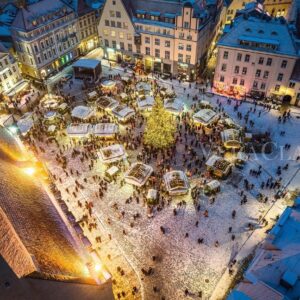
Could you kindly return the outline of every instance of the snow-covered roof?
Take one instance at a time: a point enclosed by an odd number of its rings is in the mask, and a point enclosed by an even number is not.
[[[137,104],[140,109],[148,109],[153,107],[151,106],[153,106],[155,102],[153,97],[149,96],[146,96],[145,99],[139,99],[137,100]]]
[[[150,84],[146,82],[141,82],[143,81],[139,82],[136,84],[136,89],[139,90],[151,91],[151,84]]]
[[[71,66],[75,67],[82,68],[94,69],[102,62],[96,59],[79,59]]]
[[[300,293],[300,282],[298,279],[300,275],[300,206],[287,207],[280,217],[276,224],[270,232],[262,246],[257,249],[255,257],[244,275],[247,284],[243,283],[237,286],[236,290],[243,292],[252,299],[259,299],[258,296],[265,295],[264,299],[297,299]],[[289,288],[285,287],[282,283],[283,281],[291,287]]]
[[[117,118],[121,120],[125,120],[133,116],[135,113],[133,109],[125,105],[119,105],[115,107],[114,107],[112,111],[112,112]]]
[[[106,170],[106,173],[111,176],[112,176],[119,172],[119,168],[116,166],[111,166],[110,168]]]
[[[186,175],[183,171],[175,170],[167,173],[163,176],[164,182],[167,190],[171,195],[182,194],[188,192],[189,187],[189,183]]]
[[[107,136],[111,136],[117,133],[118,133],[119,129],[118,125],[113,123],[99,123],[95,125],[94,124],[92,131],[93,134],[97,136],[103,136],[103,137]]]
[[[174,99],[165,99],[164,104],[165,109],[170,112],[173,113],[181,113],[183,111],[184,107],[184,103],[180,100],[176,98]]]
[[[54,119],[57,115],[58,114],[54,111],[49,111],[44,114],[44,118],[49,120]]]
[[[86,137],[89,135],[90,131],[90,124],[84,123],[86,124],[71,124],[68,126],[67,127],[67,134],[72,137]]]
[[[115,144],[105,147],[101,148],[98,153],[98,157],[100,158],[103,163],[110,163],[122,160],[126,158],[126,156],[127,156],[123,146],[119,144]]]
[[[251,49],[251,51],[260,51],[271,53],[296,56],[297,54],[291,33],[289,31],[287,24],[278,19],[265,18],[261,18],[250,16],[247,18],[241,17],[236,18],[228,33],[227,33],[219,40],[218,45],[221,46],[225,46],[237,48]],[[269,45],[274,47],[268,47],[263,45]]]
[[[94,114],[94,112],[92,108],[85,106],[76,106],[72,111],[71,116],[80,119],[87,119],[93,116]]]
[[[88,93],[88,97],[91,98],[97,97],[97,95],[98,95],[96,91],[91,91],[93,92]]]
[[[97,105],[101,107],[103,109],[107,109],[111,110],[112,109],[118,105],[118,101],[110,97],[104,96],[102,97],[100,97],[97,101]]]
[[[213,190],[219,188],[220,186],[220,182],[217,180],[213,180],[208,183],[207,184],[208,187]]]
[[[108,89],[113,88],[116,86],[116,81],[108,79],[105,80],[104,79],[101,83],[101,86],[105,88],[110,88]]]
[[[212,123],[217,120],[218,116],[218,114],[214,111],[211,109],[202,109],[193,115],[193,117],[194,121],[201,124],[206,126],[211,124]]]
[[[153,168],[149,165],[144,164],[140,162],[135,162],[137,163],[132,164],[128,171],[125,174],[125,180],[126,182],[140,187],[144,185],[152,173],[153,172]]]
[[[234,129],[227,129],[223,131],[222,130],[221,135],[222,141],[226,147],[235,147],[239,145],[240,147],[241,143],[241,140],[240,133],[238,130]]]
[[[33,118],[31,113],[25,113],[22,117],[17,123],[17,125],[22,135],[23,133],[23,135],[27,134],[34,125],[34,123]]]

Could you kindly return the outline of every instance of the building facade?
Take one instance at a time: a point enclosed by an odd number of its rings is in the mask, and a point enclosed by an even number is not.
[[[148,72],[180,74],[195,80],[199,67],[205,63],[205,58],[213,35],[214,23],[209,13],[202,3],[194,3],[178,1],[158,1],[154,0],[150,1],[118,0],[107,0],[104,5],[98,29],[102,47],[103,47],[105,57],[112,61],[126,61],[135,63]]]
[[[293,0],[283,0],[285,1],[279,0],[265,0],[264,2],[264,6],[265,10],[272,16],[277,17],[283,16],[281,17],[287,18],[290,12],[290,10],[292,6]]]
[[[290,89],[290,83],[298,56],[297,52],[294,45],[293,38],[288,29],[288,25],[280,19],[273,19],[262,14],[260,18],[239,16],[228,31],[220,40],[217,45],[218,53],[213,85],[216,92],[230,96],[241,97],[248,95],[257,98],[271,97],[295,104],[292,100],[293,94]]]
[[[22,80],[21,74],[17,63],[13,56],[9,53],[8,49],[6,49],[0,42],[0,92],[7,95],[8,94],[19,84]]]
[[[86,1],[82,0],[75,1],[59,0],[52,0],[50,1],[42,0],[28,6],[24,3],[19,9],[11,28],[13,40],[18,57],[21,64],[22,73],[32,78],[42,80],[60,70],[79,56],[88,52],[99,46],[99,38],[97,25],[99,20],[99,11],[101,7],[94,8],[88,5]]]

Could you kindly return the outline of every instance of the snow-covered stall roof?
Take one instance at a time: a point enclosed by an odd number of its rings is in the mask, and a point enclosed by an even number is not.
[[[207,184],[208,187],[212,190],[218,189],[220,186],[220,182],[217,180],[213,180],[208,183]]]
[[[239,151],[237,154],[237,159],[245,162],[248,160],[248,155],[244,152]]]
[[[83,124],[70,124],[67,128],[67,134],[71,137],[86,137],[89,135],[90,131],[90,124],[85,123]]]
[[[166,110],[172,113],[181,113],[183,111],[184,107],[184,103],[180,100],[176,98],[174,99],[166,99],[164,103],[164,106]]]
[[[135,113],[133,109],[125,105],[117,105],[112,111],[113,114],[119,119],[123,121],[127,120],[128,119],[134,115]]]
[[[28,113],[30,112],[26,113],[25,113],[17,123],[17,125],[22,135],[26,135],[34,125],[34,123],[32,113]]]
[[[98,94],[97,93],[96,91],[91,91],[93,92],[88,93],[88,98],[91,99],[96,98]]]
[[[119,144],[114,144],[100,149],[98,153],[98,157],[100,158],[103,163],[110,163],[122,160],[126,158],[126,153],[123,146]]]
[[[136,85],[136,89],[139,91],[143,90],[146,91],[151,91],[151,84],[150,84],[146,82],[138,82]]]
[[[147,109],[151,109],[153,106],[155,102],[153,97],[149,96],[146,96],[145,99],[139,99],[137,100],[137,104],[139,108],[140,109],[142,110]]]
[[[49,111],[44,114],[44,118],[48,120],[53,120],[57,115],[58,114],[54,111]]]
[[[203,125],[206,126],[211,124],[217,120],[219,116],[218,115],[216,112],[210,109],[203,109],[194,114],[193,117],[194,121]]]
[[[153,168],[151,166],[144,164],[140,162],[135,162],[137,163],[132,164],[130,168],[125,174],[125,180],[126,182],[140,187],[144,185],[152,173],[153,172]]]
[[[206,165],[209,167],[213,167],[218,160],[222,159],[221,157],[216,155],[212,155],[206,162]]]
[[[108,79],[107,80],[103,80],[101,83],[101,86],[105,88],[110,89],[114,88],[116,85],[116,81]]]
[[[102,137],[109,137],[114,136],[117,132],[118,134],[119,129],[118,125],[113,123],[99,123],[95,125],[94,124],[92,131],[94,135]]]
[[[97,100],[97,105],[101,107],[103,109],[107,110],[111,110],[118,105],[118,101],[110,97],[104,96],[102,97],[101,98]]]
[[[72,111],[71,116],[80,119],[87,119],[93,116],[94,114],[94,110],[92,108],[85,106],[76,106]]]
[[[163,178],[165,183],[166,188],[170,195],[178,195],[187,193],[189,189],[189,183],[186,175],[183,171],[175,170],[169,172],[165,174]]]
[[[71,66],[81,68],[94,69],[102,62],[96,59],[80,59],[73,63],[73,65]]]
[[[227,129],[222,132],[221,131],[221,135],[222,141],[225,147],[228,148],[233,149],[240,148],[242,145],[240,134],[240,133],[238,130],[234,129]]]

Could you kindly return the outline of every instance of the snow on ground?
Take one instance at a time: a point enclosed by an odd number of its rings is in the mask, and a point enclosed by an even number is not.
[[[183,299],[185,289],[196,295],[201,291],[205,300],[210,296],[225,269],[230,261],[237,253],[251,233],[248,228],[248,223],[252,223],[256,227],[260,227],[258,220],[269,208],[273,203],[274,190],[266,189],[260,190],[261,182],[267,180],[270,176],[276,178],[277,166],[289,163],[289,169],[282,172],[283,184],[291,183],[291,188],[299,187],[299,162],[294,161],[299,152],[300,131],[298,130],[300,121],[295,114],[284,124],[277,121],[280,112],[273,110],[269,112],[261,107],[257,106],[257,112],[249,116],[255,123],[252,132],[259,132],[270,131],[272,139],[278,146],[275,155],[252,155],[243,171],[235,170],[235,174],[241,177],[237,188],[229,179],[221,183],[221,190],[212,205],[209,197],[200,196],[201,211],[197,213],[190,195],[173,197],[170,205],[166,205],[161,211],[156,211],[153,219],[147,218],[146,207],[141,199],[138,204],[134,197],[130,203],[125,202],[135,192],[131,185],[120,186],[120,179],[115,183],[109,184],[107,191],[101,199],[97,194],[99,186],[93,179],[92,175],[103,175],[104,169],[103,165],[97,160],[90,172],[88,165],[88,160],[81,161],[79,157],[71,158],[71,149],[64,152],[68,162],[68,169],[73,169],[74,174],[67,176],[55,160],[55,155],[58,151],[55,145],[44,147],[46,151],[40,154],[52,173],[61,178],[61,183],[57,180],[57,186],[62,191],[63,196],[74,210],[78,210],[77,202],[91,201],[94,205],[93,212],[100,225],[96,231],[103,236],[103,230],[110,233],[120,249],[142,280],[145,299],[158,299],[163,296],[167,299]],[[190,88],[188,83],[181,84],[177,81],[160,81],[161,85],[171,86],[173,84],[177,95],[185,102],[186,110],[194,103],[192,98],[196,93],[199,97],[199,89]],[[244,205],[240,205],[240,193],[243,188],[243,181],[246,177],[255,186],[254,190],[258,191],[269,197],[269,201],[265,203],[260,202],[249,192],[245,192],[249,201]],[[218,96],[208,97],[200,95],[200,99],[205,98],[217,107],[217,99],[220,99],[226,113],[241,125],[245,125],[243,120],[238,120],[234,107],[234,100],[229,106],[226,99]],[[262,175],[258,178],[249,175],[249,169],[257,169],[260,164],[262,168]],[[254,105],[250,103],[243,103],[238,109],[244,115]],[[141,271],[142,267],[147,271],[149,267],[153,268],[154,274],[146,277]],[[76,192],[75,179],[84,186],[84,190]],[[131,162],[136,160],[138,151],[129,151]],[[76,85],[69,90],[77,95],[82,94],[81,88],[76,89]],[[292,145],[289,151],[281,150],[280,146],[288,143]],[[236,218],[232,220],[231,213],[236,209]],[[166,227],[166,234],[162,234],[160,226]],[[68,138],[60,139],[64,143],[71,143]],[[180,145],[178,152],[182,154],[185,149]],[[178,208],[178,214],[174,217],[173,208]],[[204,216],[204,210],[208,210],[209,218]],[[286,132],[285,136],[279,136],[282,129]],[[134,219],[133,216],[138,212],[141,217]],[[121,70],[114,70],[108,72],[121,73]],[[197,243],[199,238],[204,240],[202,244]],[[159,257],[156,261],[152,261],[152,256]],[[157,287],[160,292],[154,292],[153,287]],[[228,233],[228,227],[232,227],[232,233]],[[72,194],[73,190],[77,194],[76,199]],[[177,205],[184,200],[186,205]],[[215,241],[219,241],[219,246],[215,247]],[[76,175],[75,170],[79,170],[80,176]],[[178,163],[178,168],[185,168]],[[75,148],[82,150],[81,145]],[[257,115],[261,109],[261,117]],[[232,234],[236,236],[232,241]],[[71,192],[66,192],[67,187]],[[125,212],[123,217],[121,211]],[[114,205],[118,206],[117,210]]]

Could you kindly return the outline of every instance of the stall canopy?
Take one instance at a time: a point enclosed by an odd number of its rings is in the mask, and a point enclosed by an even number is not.
[[[123,121],[127,120],[133,116],[134,116],[135,113],[133,109],[125,105],[117,105],[112,111],[112,112],[119,120]]]
[[[114,88],[116,85],[116,81],[111,80],[107,79],[109,80],[104,80],[101,82],[101,86],[105,88],[110,89]]]
[[[76,118],[85,120],[93,116],[94,114],[94,113],[93,109],[86,106],[76,106],[72,111],[71,115]]]
[[[34,123],[32,113],[27,112],[29,113],[25,113],[17,123],[17,125],[22,135],[26,135],[30,130],[33,127]]]
[[[140,187],[144,185],[153,171],[153,168],[150,166],[139,162],[132,164],[129,170],[125,173],[125,180],[126,182]]]
[[[126,158],[126,153],[122,145],[118,144],[114,144],[100,149],[98,153],[98,156],[103,163],[111,163],[116,162],[122,160]]]
[[[182,171],[175,171],[175,170],[165,174],[163,178],[166,188],[170,195],[178,195],[187,193],[189,189],[189,183],[187,178],[184,172]]]
[[[218,114],[214,111],[210,109],[203,109],[197,112],[197,113],[193,115],[193,120],[197,123],[199,123],[204,126],[207,126],[215,122],[218,118]]]
[[[94,124],[92,131],[95,136],[106,137],[111,137],[118,133],[119,129],[118,125],[113,123],[99,123],[95,125]]]
[[[97,105],[101,108],[105,110],[111,110],[118,105],[118,101],[110,97],[104,96],[97,100]]]
[[[90,131],[90,124],[70,124],[67,128],[67,134],[71,137],[87,137],[89,135]]]
[[[78,59],[72,66],[74,70],[74,77],[77,79],[83,79],[90,78],[93,80],[95,80],[100,76],[102,68],[101,67],[101,61],[100,61],[96,59]]]
[[[176,98],[174,99],[166,99],[164,103],[164,106],[166,110],[172,113],[181,113],[183,111],[184,107],[184,103],[180,100]]]
[[[137,102],[138,108],[142,110],[147,109],[151,109],[153,107],[154,103],[155,102],[153,97],[149,96],[146,96],[145,99],[138,99]]]

